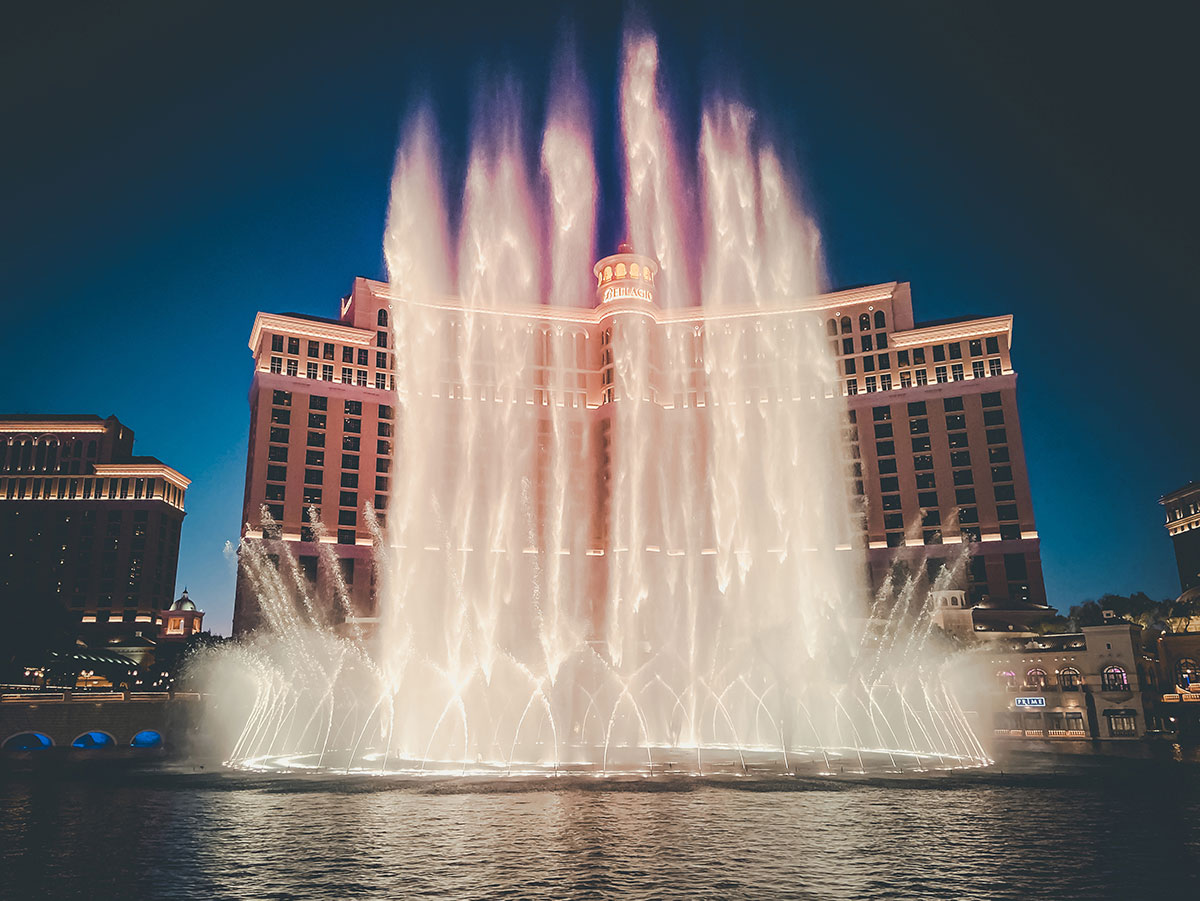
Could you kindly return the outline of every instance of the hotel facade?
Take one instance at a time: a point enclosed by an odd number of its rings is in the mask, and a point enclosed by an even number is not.
[[[89,642],[139,630],[156,635],[173,598],[185,497],[190,480],[155,457],[133,455],[134,433],[114,416],[21,414],[0,416],[0,602],[9,623],[18,621],[13,611],[39,609],[45,614],[64,613],[64,624]]]
[[[1017,410],[1016,377],[1011,358],[1013,320],[1009,315],[919,324],[914,319],[910,285],[896,282],[830,293],[779,307],[718,311],[696,307],[663,309],[654,302],[656,264],[624,248],[595,264],[595,305],[575,308],[536,306],[502,311],[546,337],[545,347],[537,349],[526,402],[537,407],[566,406],[600,443],[608,439],[613,407],[621,403],[622,379],[614,377],[614,344],[623,333],[615,324],[637,319],[637,334],[652,348],[674,340],[690,341],[691,380],[683,391],[665,389],[651,354],[645,396],[664,412],[705,406],[704,355],[707,329],[768,328],[789,318],[817,322],[838,369],[837,392],[844,396],[847,492],[862,499],[858,543],[865,553],[871,585],[879,586],[898,563],[923,575],[971,550],[958,595],[967,606],[1032,609],[1045,605],[1039,547]],[[368,503],[386,524],[397,466],[396,360],[391,331],[394,301],[387,284],[358,278],[335,318],[259,312],[248,341],[253,360],[243,539],[263,543],[268,554],[290,550],[313,583],[326,583],[336,575],[326,571],[332,551],[354,610],[372,616],[377,575],[371,558],[375,539],[365,513]],[[253,585],[241,576],[235,605],[234,634],[252,630],[260,621]],[[604,520],[608,474],[602,465],[596,472],[596,518]],[[458,300],[448,297],[438,308],[450,327],[467,312]],[[447,384],[443,398],[449,403],[488,388]],[[553,359],[570,359],[565,375],[542,377]],[[610,447],[596,444],[595,459],[607,461]],[[603,523],[598,521],[592,536],[603,545]]]

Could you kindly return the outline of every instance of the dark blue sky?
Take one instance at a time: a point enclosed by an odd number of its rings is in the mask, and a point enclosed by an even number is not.
[[[0,42],[0,171],[5,182],[0,227],[1,355],[0,411],[113,413],[136,431],[138,452],[157,455],[192,478],[178,575],[218,630],[229,630],[234,569],[222,546],[237,539],[243,488],[251,360],[245,343],[256,310],[295,310],[330,316],[355,275],[382,277],[381,239],[392,160],[404,112],[424,90],[435,99],[453,172],[461,164],[475,84],[498,66],[511,66],[526,82],[535,126],[559,30],[573,21],[592,83],[608,244],[619,212],[613,107],[622,10],[617,5],[441,4],[341,3],[313,15],[292,4],[42,4],[6,20]],[[1108,591],[1175,595],[1179,585],[1156,497],[1200,474],[1196,384],[1200,232],[1192,37],[1200,24],[1195,6],[1155,11],[1083,3],[993,5],[923,2],[797,4],[786,13],[750,3],[690,6],[687,19],[650,5],[685,137],[693,127],[697,97],[715,82],[738,84],[796,156],[821,224],[835,286],[910,280],[918,319],[1012,312],[1021,408],[1049,597],[1060,609]]]

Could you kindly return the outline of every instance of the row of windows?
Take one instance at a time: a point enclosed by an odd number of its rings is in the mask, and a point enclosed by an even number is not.
[[[865,312],[860,314],[858,318],[859,330],[864,331],[871,330],[873,321],[875,329],[884,329],[886,325],[886,317],[883,310],[874,311],[873,319],[870,313]],[[840,322],[834,318],[829,319],[827,323],[827,333],[831,336],[838,334],[840,324],[840,333],[845,334],[851,333],[853,327],[852,320],[849,316],[841,318]]]
[[[1049,676],[1045,670],[1039,667],[1033,667],[1028,670],[1022,683],[1013,671],[1006,670],[999,673],[998,677],[1003,686],[1011,690],[1025,689],[1039,691],[1055,687],[1055,682]],[[1129,688],[1128,674],[1125,668],[1114,664],[1105,667],[1101,673],[1101,688],[1105,691],[1123,691]],[[1064,691],[1080,691],[1085,682],[1082,673],[1074,667],[1067,666],[1057,672],[1057,687]],[[1180,661],[1181,665],[1187,662],[1194,668],[1195,661]]]
[[[863,387],[864,393],[910,388],[914,386],[924,386],[929,384],[927,368],[913,371],[900,371],[898,384],[894,381],[891,373],[882,373],[877,376],[871,375],[865,377]],[[949,368],[941,366],[935,368],[935,382],[940,384],[967,379],[963,364],[952,364]],[[972,365],[972,378],[982,378],[999,376],[1003,374],[1002,362],[997,358],[988,361],[988,366],[985,370],[983,361],[975,361]],[[848,378],[845,385],[846,395],[856,395],[860,392],[857,378]],[[864,358],[864,372],[874,371],[873,358]],[[855,369],[854,360],[845,360],[847,373],[853,373]],[[887,355],[880,355],[880,359],[886,361]]]

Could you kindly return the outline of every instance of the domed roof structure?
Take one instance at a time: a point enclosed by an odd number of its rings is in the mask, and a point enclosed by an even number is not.
[[[194,611],[197,609],[195,603],[189,599],[187,589],[185,588],[180,598],[174,601],[170,608],[170,611]]]

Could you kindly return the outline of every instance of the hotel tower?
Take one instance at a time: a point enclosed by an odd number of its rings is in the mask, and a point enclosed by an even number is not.
[[[838,391],[844,395],[847,493],[861,499],[858,543],[868,564],[870,583],[877,587],[898,564],[921,579],[968,546],[970,556],[959,587],[967,604],[1026,611],[1045,604],[1038,540],[1019,424],[1011,346],[1013,322],[1010,315],[916,323],[909,284],[896,282],[829,293],[778,307],[714,311],[696,307],[665,309],[654,303],[656,264],[625,247],[595,264],[595,303],[570,309],[539,305],[501,311],[508,321],[524,321],[534,341],[525,396],[506,399],[539,408],[564,407],[593,444],[594,496],[591,552],[602,556],[612,408],[622,402],[622,380],[614,377],[613,334],[638,334],[650,350],[646,396],[666,416],[705,406],[705,337],[707,329],[766,328],[800,317],[817,322],[838,369]],[[335,319],[288,313],[258,313],[248,342],[254,361],[242,537],[271,555],[291,551],[305,577],[319,587],[341,576],[355,616],[373,617],[378,576],[373,563],[374,535],[365,509],[371,505],[385,530],[396,470],[405,466],[393,443],[397,433],[396,359],[390,327],[394,301],[387,284],[358,278]],[[683,391],[665,388],[654,361],[667,342],[687,341],[691,379]],[[260,618],[252,581],[243,574],[238,581],[234,633],[253,630]],[[453,297],[436,306],[448,356],[457,353],[456,330],[468,311]],[[489,386],[446,381],[438,403],[501,400]],[[613,326],[637,320],[636,330]],[[763,397],[779,389],[763,385]],[[560,377],[550,377],[552,358]]]

